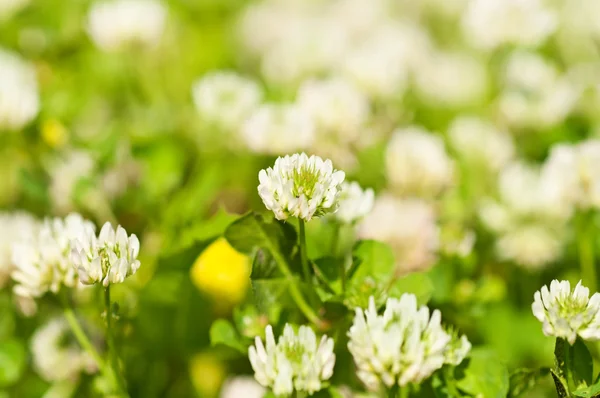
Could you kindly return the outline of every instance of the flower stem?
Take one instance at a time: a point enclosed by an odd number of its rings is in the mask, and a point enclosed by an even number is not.
[[[92,358],[96,363],[99,369],[102,373],[106,373],[106,364],[88,338],[78,321],[73,310],[68,305],[64,305],[64,315],[75,337],[79,344]]]
[[[395,384],[390,388],[388,390],[387,398],[398,398],[398,396],[399,388],[397,384]]]
[[[300,252],[302,267],[304,278],[307,283],[310,283],[310,270],[306,250],[306,242],[305,223],[303,219],[299,218],[299,242]]]
[[[106,336],[109,360],[112,371],[116,380],[119,392],[127,396],[124,392],[126,391],[120,370],[114,339],[114,336],[112,326],[112,316],[110,292],[110,285],[104,289],[104,300],[106,315]]]
[[[579,216],[578,235],[578,243],[579,257],[582,274],[587,287],[588,287],[592,293],[597,291],[597,278],[595,261],[593,223],[592,224],[590,214],[583,214]]]

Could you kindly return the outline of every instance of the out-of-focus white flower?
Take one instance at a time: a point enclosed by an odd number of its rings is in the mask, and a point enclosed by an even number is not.
[[[29,4],[31,0],[2,0],[0,3],[0,21],[5,21],[11,18],[15,14]]]
[[[229,131],[237,131],[243,122],[248,116],[261,102],[263,95],[261,88],[254,81],[232,72],[216,72],[204,76],[193,85],[192,92],[194,103],[203,121],[209,124],[213,124],[222,129]]]
[[[333,135],[336,142],[348,143],[356,140],[369,116],[370,110],[368,98],[359,91],[351,84],[341,79],[330,79],[328,80],[310,80],[303,84],[299,90],[297,99],[298,105],[310,115],[314,121],[318,132],[318,139],[328,135]]]
[[[100,0],[92,5],[88,17],[88,32],[95,44],[102,50],[110,52],[124,50],[131,46],[138,45],[148,47],[156,45],[159,41],[163,33],[167,11],[164,5],[156,0]]]
[[[31,349],[34,367],[38,373],[45,381],[50,382],[69,380],[77,379],[81,372],[92,373],[97,370],[97,365],[93,359],[75,343],[74,339],[70,335],[70,329],[67,323],[61,318],[55,318],[37,330],[32,337],[31,344]]]
[[[564,241],[565,237],[558,231],[542,224],[532,223],[519,226],[504,233],[499,237],[496,243],[496,251],[501,259],[512,261],[519,265],[529,269],[539,269],[556,260],[561,256],[564,246]]]
[[[225,381],[220,394],[220,398],[237,398],[241,397],[248,398],[261,398],[266,394],[266,389],[255,381],[252,377],[242,376],[236,376]]]
[[[427,269],[432,265],[436,258],[435,254],[439,246],[439,229],[436,224],[436,216],[432,206],[424,201],[416,199],[398,199],[388,195],[381,195],[376,200],[372,211],[363,219],[358,228],[358,235],[363,239],[374,239],[389,243],[394,250],[399,273],[404,273]]]
[[[558,16],[540,0],[471,0],[463,17],[463,28],[466,39],[478,47],[484,49],[492,49],[503,45],[536,46],[540,44],[554,32],[557,26]]]
[[[355,40],[361,40],[372,31],[386,23],[388,19],[389,8],[389,2],[386,0],[373,0],[369,1],[359,0],[336,0],[331,3],[327,10],[327,14],[330,19],[332,24],[335,24],[348,33],[351,38]]]
[[[549,288],[545,286],[534,294],[534,301],[532,305],[533,314],[543,325],[543,331],[546,336],[552,336],[565,339],[573,346],[578,335],[585,340],[600,340],[600,293],[594,293],[590,299],[589,289],[581,285],[581,280],[572,292],[569,281],[552,280]]]
[[[386,167],[389,185],[401,194],[415,194],[425,196],[435,196],[452,183],[453,177],[453,163],[447,154],[442,139],[419,127],[414,126],[395,130],[386,150]]]
[[[306,326],[301,325],[296,335],[291,325],[286,324],[283,334],[276,344],[271,325],[266,327],[266,347],[258,336],[254,345],[249,348],[249,359],[255,374],[255,379],[262,385],[271,389],[277,395],[289,396],[294,391],[312,394],[320,390],[323,382],[329,379],[332,375],[335,362],[334,340],[324,335],[319,343],[313,330]]]
[[[553,147],[550,154],[543,167],[545,177],[559,187],[567,204],[571,204],[583,209],[600,207],[600,139],[590,139],[576,145],[560,144]]]
[[[450,328],[445,331],[451,336],[451,339],[447,346],[444,354],[445,358],[444,363],[456,366],[460,364],[468,354],[472,346],[468,339],[465,335],[459,336],[458,332],[455,328]]]
[[[88,151],[71,151],[63,158],[56,159],[54,163],[51,163],[48,167],[48,172],[51,178],[49,192],[53,205],[58,212],[63,214],[73,210],[74,190],[78,182],[82,179],[88,177],[93,173],[95,166],[95,162]]]
[[[423,101],[433,106],[448,107],[461,107],[475,104],[483,100],[487,92],[487,72],[483,63],[474,57],[467,54],[437,52],[430,55],[415,72],[415,84],[417,93]]]
[[[71,255],[74,268],[77,272],[81,283],[89,285],[90,284],[102,283],[106,288],[109,284],[122,283],[128,277],[136,273],[140,266],[140,262],[137,258],[139,253],[140,243],[135,233],[128,236],[126,230],[119,225],[116,231],[108,221],[102,228],[98,237],[91,235],[78,237],[73,240],[73,248]]]
[[[348,332],[349,341],[348,348],[353,357],[358,370],[357,375],[369,390],[376,391],[383,385],[389,388],[395,385],[404,386],[410,383],[420,383],[447,362],[461,359],[462,353],[448,348],[453,338],[441,326],[441,314],[437,309],[430,314],[428,306],[418,307],[416,297],[412,294],[403,294],[399,300],[392,298],[388,299],[383,315],[378,315],[374,297],[370,297],[368,310],[357,308],[353,323]],[[462,346],[460,351],[465,351]]]
[[[337,210],[341,191],[341,185],[345,177],[345,173],[334,169],[330,160],[324,160],[314,155],[309,157],[303,153],[280,157],[276,160],[274,166],[260,171],[258,192],[267,209],[272,210],[278,220],[284,220],[290,217],[297,217],[308,222],[314,217],[318,217]]]
[[[14,290],[15,294],[25,297],[37,298],[49,291],[55,293],[59,292],[61,286],[73,287],[77,285],[78,280],[76,271],[72,267],[70,256],[72,246],[71,242],[75,239],[84,239],[94,235],[95,228],[92,223],[82,218],[79,214],[74,213],[69,215],[64,219],[58,218],[44,220],[37,234],[14,244],[12,250],[12,258],[15,268],[11,275],[16,283]]]
[[[341,186],[341,192],[339,198],[339,206],[338,210],[334,215],[335,219],[343,223],[350,224],[355,222],[363,218],[372,210],[374,203],[374,191],[370,188],[363,190],[357,182],[344,182]]]
[[[448,222],[443,225],[440,229],[440,251],[447,255],[453,256],[464,257],[468,256],[472,252],[476,239],[476,235],[473,230],[467,229],[459,224]]]
[[[574,107],[580,95],[578,88],[565,77],[561,77],[557,69],[537,54],[526,52],[515,52],[508,60],[505,70],[505,88],[498,101],[499,110],[504,118],[512,125],[519,127],[526,127],[535,128],[551,126],[562,122]]]
[[[288,153],[309,148],[313,143],[315,136],[315,127],[311,118],[305,111],[295,104],[266,104],[257,108],[244,123],[241,128],[241,135],[249,149],[257,153],[274,154]]]
[[[451,145],[461,158],[475,166],[485,166],[488,170],[495,171],[499,170],[513,158],[515,150],[511,135],[499,129],[490,122],[486,120],[476,117],[463,116],[454,120],[449,128],[448,133],[449,140]]]
[[[31,239],[38,234],[39,222],[30,215],[24,212],[6,213],[0,212],[0,290],[4,287],[8,281],[13,270],[12,249],[13,244],[22,240]]]
[[[37,116],[39,109],[39,95],[35,71],[33,67],[21,59],[16,55],[0,49],[0,132],[5,130],[9,131],[21,129],[30,122]]]

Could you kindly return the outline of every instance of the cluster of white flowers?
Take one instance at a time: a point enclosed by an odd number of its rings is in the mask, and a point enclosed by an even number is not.
[[[106,287],[110,284],[121,283],[128,277],[136,273],[140,266],[140,262],[137,258],[139,253],[140,243],[135,234],[128,236],[126,230],[119,225],[116,230],[107,221],[102,228],[98,236],[92,234],[80,235],[73,238],[71,257],[74,267],[78,273],[80,282],[87,285],[99,283]]]
[[[399,199],[384,193],[376,199],[373,209],[358,226],[358,234],[361,239],[376,239],[387,243],[393,248],[399,273],[429,269],[436,259],[436,252],[439,247],[439,229],[436,223],[436,215],[432,206],[426,202],[417,198],[407,199]]]
[[[35,70],[34,71],[33,67],[21,59],[15,54],[0,49],[0,132],[7,130],[8,131],[17,130],[21,129],[30,122],[37,116],[39,109],[39,95]]]
[[[305,325],[301,326],[296,333],[291,325],[286,324],[282,335],[276,343],[271,325],[267,326],[265,344],[257,336],[255,346],[249,347],[249,358],[257,381],[262,385],[271,389],[278,396],[290,396],[294,391],[312,394],[322,389],[323,383],[332,376],[335,363],[334,340],[324,335],[319,342],[314,331]]]
[[[92,223],[84,219],[78,214],[69,214],[65,219],[58,218],[48,219],[41,225],[37,234],[28,237],[15,243],[12,250],[12,260],[15,267],[11,275],[15,283],[14,290],[15,294],[28,298],[35,298],[40,297],[49,291],[55,293],[59,292],[62,286],[75,287],[78,283],[78,275],[70,259],[73,239],[85,239],[94,235],[95,227]]]
[[[446,363],[456,365],[460,363],[470,350],[470,344],[465,336],[458,338],[455,333],[447,333],[441,323],[441,313],[435,309],[431,314],[427,306],[418,307],[416,297],[411,294],[404,294],[398,299],[391,298],[387,300],[384,313],[379,315],[373,297],[370,298],[368,309],[357,308],[353,323],[348,333],[349,340],[348,347],[358,368],[357,375],[369,390],[376,391],[383,386],[389,388],[395,385],[404,386],[410,383],[420,383]]]
[[[192,92],[194,103],[204,123],[215,126],[226,131],[238,132],[245,119],[260,105],[263,95],[262,89],[257,83],[234,72],[223,71],[208,74],[204,76],[193,85]]]
[[[88,18],[88,32],[95,44],[101,49],[108,52],[120,51],[136,45],[147,47],[155,46],[161,38],[164,28],[167,11],[164,5],[157,0],[100,0],[92,5]]]
[[[454,172],[453,162],[446,152],[442,139],[438,136],[434,135],[419,127],[408,127],[395,131],[388,145],[386,155],[386,167],[389,185],[396,191],[404,195],[411,194],[426,196],[438,194],[445,188],[452,184]]]
[[[342,223],[351,224],[363,218],[372,210],[374,203],[374,192],[371,188],[363,190],[357,182],[344,182],[341,186],[341,192],[339,198],[339,206],[338,210],[334,215],[335,219]]]
[[[532,305],[533,314],[543,325],[543,331],[545,335],[566,339],[572,346],[579,335],[583,340],[600,340],[600,293],[595,293],[590,297],[588,288],[582,286],[580,281],[572,291],[569,281],[552,280],[549,288],[545,286],[534,294],[534,301]]]
[[[33,364],[36,370],[41,377],[48,382],[52,382],[77,379],[82,372],[91,373],[97,369],[97,365],[93,359],[84,351],[83,351],[70,335],[70,328],[63,318],[55,318],[37,330],[32,337],[31,344],[31,350],[33,358]]]
[[[38,234],[39,223],[35,218],[28,214],[23,212],[5,213],[0,213],[0,290],[4,287],[8,281],[13,270],[13,262],[12,253],[14,244],[22,240],[29,239]]]
[[[258,192],[267,209],[273,211],[277,219],[284,220],[290,217],[295,217],[309,222],[313,217],[317,217],[337,211],[339,203],[339,197],[341,193],[341,185],[345,177],[345,173],[334,169],[330,160],[324,160],[314,155],[309,157],[303,153],[278,158],[273,167],[260,171]]]

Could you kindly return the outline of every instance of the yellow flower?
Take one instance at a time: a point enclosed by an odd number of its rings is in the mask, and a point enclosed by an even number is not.
[[[55,148],[63,146],[66,142],[68,138],[68,132],[64,125],[57,120],[52,119],[44,122],[41,129],[41,133],[43,141],[50,147]]]
[[[216,356],[209,353],[201,353],[194,355],[190,361],[189,368],[190,377],[193,385],[200,396],[205,397],[216,397],[223,381],[226,375],[226,370],[221,362]]]
[[[225,300],[231,304],[238,303],[244,299],[249,284],[250,268],[250,262],[247,256],[238,252],[223,238],[219,238],[208,247],[197,259],[191,269],[191,278],[196,287],[205,292],[216,299]]]

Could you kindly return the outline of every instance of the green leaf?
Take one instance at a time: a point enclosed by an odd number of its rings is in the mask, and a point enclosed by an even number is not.
[[[253,259],[250,278],[253,280],[279,278],[283,276],[273,257],[269,251],[262,249],[260,249],[255,252]]]
[[[18,341],[12,338],[11,340],[5,341],[0,344],[0,387],[5,387],[13,384],[18,381],[24,371],[26,359],[26,352],[22,344]]]
[[[314,261],[314,271],[318,281],[334,295],[341,294],[342,290],[341,275],[340,276],[341,268],[344,263],[344,259],[331,257],[323,257]]]
[[[289,253],[294,246],[297,239],[295,229],[288,223],[283,223],[272,218],[264,218],[256,213],[252,212],[243,216],[228,226],[224,235],[233,248],[241,252],[249,254],[253,252],[255,248],[265,248],[271,250],[275,250],[281,253]]]
[[[496,354],[491,350],[484,348],[474,348],[470,353],[468,358],[457,368],[456,377],[457,382],[456,386],[464,392],[476,396],[481,396],[487,398],[505,398],[509,390],[509,376],[505,365],[501,362]]]
[[[289,281],[285,278],[278,278],[274,279],[268,279],[252,280],[252,289],[255,305],[259,311],[265,313],[271,322],[277,322],[282,309],[286,307],[290,308],[294,308],[294,303],[291,299],[289,293]]]
[[[186,271],[190,269],[198,257],[214,240],[214,238],[209,240],[199,241],[184,249],[177,252],[168,252],[162,255],[158,260],[157,269],[157,273],[161,273],[171,271],[182,270]]]
[[[511,373],[510,378],[510,386],[509,397],[517,397],[523,394],[535,386],[543,378],[547,377],[550,372],[550,368],[541,368],[539,369],[518,369]]]
[[[243,354],[247,354],[247,347],[242,343],[240,338],[234,327],[228,320],[222,319],[218,319],[211,324],[210,333],[210,341],[213,346],[220,344],[227,346],[236,350]]]
[[[351,281],[362,281],[367,277],[371,277],[376,280],[388,280],[392,277],[395,266],[394,254],[390,246],[382,242],[371,240],[358,241],[353,250],[353,258],[361,264],[356,269],[351,276]]]
[[[565,340],[561,338],[557,338],[555,348],[555,372],[557,377],[565,381],[569,391],[574,391],[582,387],[586,387],[592,384],[593,376],[593,361],[591,355],[584,342],[578,337],[573,347]]]
[[[588,387],[582,387],[573,392],[573,395],[577,397],[587,398],[591,398],[595,397],[600,396],[600,382],[598,382]]]
[[[399,297],[405,293],[411,293],[415,295],[420,304],[427,304],[433,293],[433,283],[427,274],[423,273],[412,273],[399,279],[393,283],[388,292],[390,297]]]

